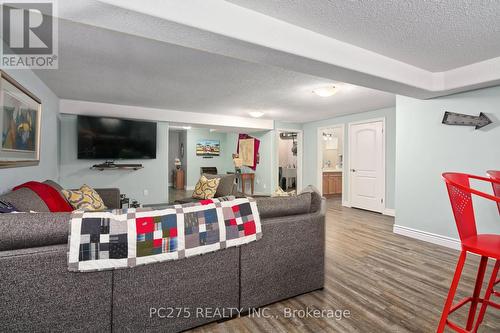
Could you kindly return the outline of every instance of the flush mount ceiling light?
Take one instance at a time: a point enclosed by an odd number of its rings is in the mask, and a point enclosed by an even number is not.
[[[193,127],[189,126],[183,126],[182,128],[185,130],[189,130]]]
[[[251,117],[258,118],[262,117],[264,114],[264,112],[258,111],[250,111],[249,114]]]
[[[313,90],[313,93],[321,97],[328,97],[332,96],[337,93],[338,89],[336,86],[330,85],[332,86],[327,86],[318,88]]]

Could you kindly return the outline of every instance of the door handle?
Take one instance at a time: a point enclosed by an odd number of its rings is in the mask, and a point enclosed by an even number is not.
[[[355,169],[351,169],[351,172],[356,172],[356,170]]]

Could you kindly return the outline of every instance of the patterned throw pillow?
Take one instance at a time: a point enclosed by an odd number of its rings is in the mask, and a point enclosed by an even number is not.
[[[96,191],[89,186],[84,184],[79,190],[62,190],[62,192],[65,197],[72,206],[74,208],[78,210],[91,211],[101,211],[107,209],[102,199]]]
[[[203,175],[202,175],[199,180],[195,187],[192,197],[192,198],[199,199],[210,199],[214,198],[216,192],[220,181],[220,178],[216,178],[208,179]]]

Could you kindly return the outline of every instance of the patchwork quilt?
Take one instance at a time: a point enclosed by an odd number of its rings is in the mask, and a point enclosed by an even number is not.
[[[255,201],[251,198],[239,198],[234,200],[215,199],[203,200],[194,204],[176,205],[159,210],[143,208],[94,212],[74,211],[70,220],[68,263],[69,270],[82,272],[115,269],[184,258],[244,244],[257,240],[262,237],[260,218]]]

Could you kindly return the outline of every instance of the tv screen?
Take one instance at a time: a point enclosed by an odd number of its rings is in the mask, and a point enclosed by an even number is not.
[[[156,159],[156,123],[152,122],[136,121],[113,118],[82,116],[78,116],[78,159],[105,159],[109,160],[122,159]]]

